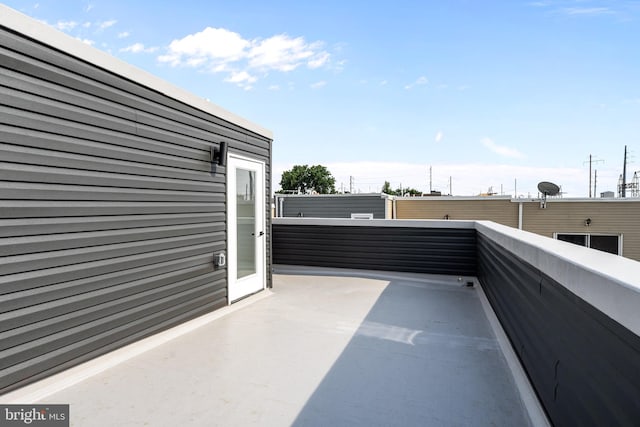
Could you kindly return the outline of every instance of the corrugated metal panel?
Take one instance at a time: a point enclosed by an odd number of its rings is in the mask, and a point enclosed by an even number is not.
[[[55,50],[0,27],[0,240],[0,392],[7,391],[215,309],[227,304],[226,269],[213,270],[213,254],[226,250],[225,168],[210,165],[210,147],[224,140],[230,144],[230,150],[267,162],[267,196],[270,192],[271,140]]]
[[[437,228],[415,228],[360,226],[337,226],[273,224],[273,263],[280,264],[365,269],[438,274],[469,275],[475,276],[476,262],[475,229]]]
[[[589,304],[543,273],[508,251],[482,234],[478,232],[478,276],[490,302],[508,336],[553,424],[560,426],[636,425],[640,417],[640,407],[637,402],[640,391],[640,338],[632,332]]]
[[[320,196],[284,197],[283,212],[283,217],[290,217],[327,218],[350,218],[352,213],[372,213],[374,219],[385,219],[385,200],[380,195],[368,196],[345,196],[341,195],[337,196],[329,196],[324,195]]]
[[[507,199],[455,199],[447,200],[439,198],[400,198],[396,200],[397,219],[442,219],[446,218],[456,220],[490,220],[505,225],[518,228],[518,206]]]
[[[623,234],[623,256],[640,261],[640,210],[640,202],[622,201],[618,202],[610,201],[577,202],[573,201],[554,201],[548,200],[545,209],[540,209],[540,202],[527,202],[523,204],[523,229],[532,232],[553,238],[553,233]],[[588,218],[592,219],[590,225],[585,227],[585,221]]]

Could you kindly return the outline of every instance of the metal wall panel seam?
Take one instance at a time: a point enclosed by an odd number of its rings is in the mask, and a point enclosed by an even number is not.
[[[92,171],[124,174],[133,176],[166,178],[209,183],[224,183],[220,177],[211,175],[211,169],[199,171],[156,165],[151,165],[138,162],[101,158],[96,157],[28,147],[17,145],[13,145],[14,141],[7,140],[8,143],[0,143],[0,158],[7,163],[37,166],[43,166],[81,171]],[[0,138],[3,136],[0,130]]]
[[[214,192],[223,193],[225,184],[212,182],[194,181],[182,179],[155,177],[149,177],[119,173],[81,170],[68,168],[10,163],[0,161],[0,180],[16,182],[73,185],[78,185],[109,188],[109,187],[128,188],[143,190],[187,191],[192,193],[199,192]]]
[[[213,251],[224,250],[226,246],[209,243],[198,245],[113,258],[102,260],[29,271],[19,273],[0,276],[0,294],[22,291],[73,281],[94,278],[98,281],[104,276],[108,278],[115,272],[127,270],[133,275],[140,268],[157,268],[160,272],[162,267],[157,263],[184,262],[186,268],[192,264],[192,257],[205,256],[209,263],[213,263]]]
[[[225,202],[205,203],[175,202],[165,202],[105,201],[96,200],[92,201],[79,201],[71,200],[67,201],[53,200],[0,200],[0,218],[33,218],[57,216],[62,217],[70,217],[104,215],[168,214],[183,213],[223,212],[225,208]]]
[[[9,312],[36,305],[45,304],[53,301],[71,297],[89,292],[95,292],[102,289],[113,288],[124,284],[158,280],[157,285],[159,285],[163,277],[171,277],[182,278],[209,273],[213,273],[213,280],[225,280],[225,270],[214,269],[209,256],[201,255],[187,259],[174,260],[163,264],[140,267],[97,276],[53,284],[45,286],[30,288],[4,295],[0,304],[0,313]]]
[[[140,229],[132,229],[82,232],[5,238],[0,238],[0,257],[32,253],[48,252],[66,249],[83,248],[139,241],[147,241],[164,238],[195,235],[216,232],[215,227],[209,223],[196,223],[198,224],[152,227],[147,227]],[[220,234],[216,236],[224,236]]]
[[[137,293],[124,295],[118,298],[106,299],[106,295],[94,305],[71,305],[75,303],[79,304],[83,301],[69,301],[67,306],[51,308],[51,313],[46,307],[42,310],[47,316],[35,320],[26,316],[20,317],[21,323],[14,322],[17,326],[12,329],[5,329],[9,324],[3,324],[3,341],[0,353],[0,369],[15,364],[17,359],[27,352],[33,352],[35,346],[47,350],[47,346],[63,337],[69,339],[69,330],[75,328],[82,330],[90,323],[100,319],[108,319],[129,311],[137,310],[150,302],[170,300],[172,298],[187,298],[186,295],[193,295],[194,290],[199,289],[205,293],[211,293],[211,274],[175,281]]]
[[[221,213],[187,213],[185,214],[172,214],[158,215],[150,214],[142,216],[138,215],[106,216],[26,218],[12,219],[0,219],[0,238],[69,233],[110,230],[117,230],[152,227],[182,225],[204,223],[210,223],[213,227],[223,227],[214,231],[220,231],[225,229],[225,216]]]
[[[213,275],[212,282],[225,282],[226,273],[224,269],[213,269],[212,257],[208,256],[204,259],[202,255],[188,259],[172,260],[174,264],[166,268],[165,264],[159,265],[155,264],[131,269],[122,272],[102,274],[97,276],[67,281],[39,287],[34,287],[9,294],[5,294],[6,300],[2,307],[8,307],[9,311],[16,310],[34,305],[45,304],[58,298],[67,298],[84,293],[117,286],[131,282],[138,282],[165,274],[172,274],[180,277],[191,274],[197,275],[211,272]]]
[[[133,134],[122,133],[111,129],[101,128],[50,116],[0,105],[0,124],[8,125],[62,135],[72,135],[76,138],[116,145],[124,147],[144,150],[156,153],[163,154],[209,162],[209,148],[211,144],[202,143],[201,149],[187,148],[170,142],[154,140]]]
[[[144,150],[139,148],[140,144],[132,144],[128,146],[114,145],[111,140],[102,142],[51,133],[46,125],[42,130],[32,129],[5,124],[0,124],[0,136],[4,142],[20,147],[29,147],[56,152],[90,156],[97,161],[103,159],[135,162],[143,165],[173,168],[183,170],[187,173],[193,173],[212,172],[209,157],[205,158],[204,153],[196,159],[176,156],[155,151]]]

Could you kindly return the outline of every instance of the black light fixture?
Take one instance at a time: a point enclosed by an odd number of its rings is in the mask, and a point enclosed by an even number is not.
[[[211,162],[216,164],[220,166],[226,166],[227,150],[227,142],[222,140],[219,144],[219,148],[215,148],[214,146],[211,146],[211,152],[210,150],[211,158]]]
[[[592,220],[591,222],[591,218],[587,218],[584,222],[584,225],[588,227],[589,225],[590,227]]]

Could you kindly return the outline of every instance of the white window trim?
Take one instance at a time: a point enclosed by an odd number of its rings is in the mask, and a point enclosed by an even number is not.
[[[558,235],[581,235],[586,237],[587,248],[591,248],[591,236],[614,236],[618,237],[618,251],[617,255],[623,256],[623,234],[611,233],[601,233],[597,232],[593,233],[583,232],[554,232],[552,237],[558,241]]]

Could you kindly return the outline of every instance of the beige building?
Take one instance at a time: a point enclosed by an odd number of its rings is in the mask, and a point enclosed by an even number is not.
[[[392,217],[399,219],[489,220],[512,227],[614,253],[640,261],[640,198],[615,199],[611,198],[572,199],[550,198],[544,203],[539,199],[514,199],[507,197],[398,197],[393,200]]]

